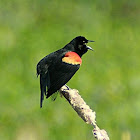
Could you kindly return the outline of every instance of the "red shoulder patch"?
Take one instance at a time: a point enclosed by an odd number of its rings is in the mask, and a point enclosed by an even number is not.
[[[81,66],[82,62],[82,59],[81,58],[77,53],[73,52],[70,51],[69,53],[68,51],[62,59],[63,62],[71,64],[76,65],[80,64]]]

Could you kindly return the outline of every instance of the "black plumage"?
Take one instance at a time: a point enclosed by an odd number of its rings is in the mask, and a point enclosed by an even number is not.
[[[92,48],[88,46],[86,46],[86,43],[90,42],[94,42],[89,40],[88,41],[85,37],[79,36],[75,38],[63,48],[52,53],[48,55],[41,60],[39,62],[37,65],[37,76],[40,75],[40,86],[41,94],[40,103],[40,107],[42,107],[42,103],[44,99],[44,95],[45,95],[47,99],[49,97],[58,90],[70,80],[75,73],[79,68],[81,63],[81,58],[83,54],[87,52],[88,48],[92,50]],[[47,91],[46,89],[47,86]],[[76,53],[73,53],[74,52]]]

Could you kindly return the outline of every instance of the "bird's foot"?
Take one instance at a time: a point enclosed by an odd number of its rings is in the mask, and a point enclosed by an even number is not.
[[[64,90],[70,90],[70,89],[65,83],[65,87],[68,88]]]
[[[59,91],[60,91],[60,97],[63,97],[63,91],[64,93],[66,92],[71,89],[65,84],[65,85],[61,87]]]

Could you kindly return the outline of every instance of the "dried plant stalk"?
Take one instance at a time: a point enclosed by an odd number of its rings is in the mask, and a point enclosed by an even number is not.
[[[95,118],[96,120],[96,115],[95,111],[91,110],[90,108],[82,98],[79,94],[79,91],[75,89],[68,89],[68,87],[67,86],[63,86],[60,90],[60,92],[67,100],[72,107],[83,120],[88,124],[89,124],[93,125],[94,129],[92,130],[93,134],[97,140],[109,140],[109,138],[106,131],[104,130],[99,130],[101,129],[97,126],[96,122]]]

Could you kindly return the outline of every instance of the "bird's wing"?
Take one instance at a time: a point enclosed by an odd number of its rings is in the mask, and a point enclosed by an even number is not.
[[[49,88],[48,89],[47,94],[47,98],[57,91],[58,90],[70,80],[75,73],[79,68],[80,66],[79,64],[77,65],[68,64],[61,61],[61,63],[57,62],[59,63],[56,63],[55,67],[52,68],[52,67],[49,68],[50,76],[50,83],[51,83]],[[55,73],[53,72],[54,70],[55,68]]]
[[[41,60],[40,61],[37,65],[37,76],[40,75],[40,88],[41,92],[40,103],[40,107],[42,107],[42,103],[44,99],[44,93],[46,96],[46,85],[48,89],[50,86],[50,80],[49,69],[48,71],[50,64],[51,66],[52,61],[55,59],[55,55],[49,54],[51,55],[49,55],[45,57]]]

